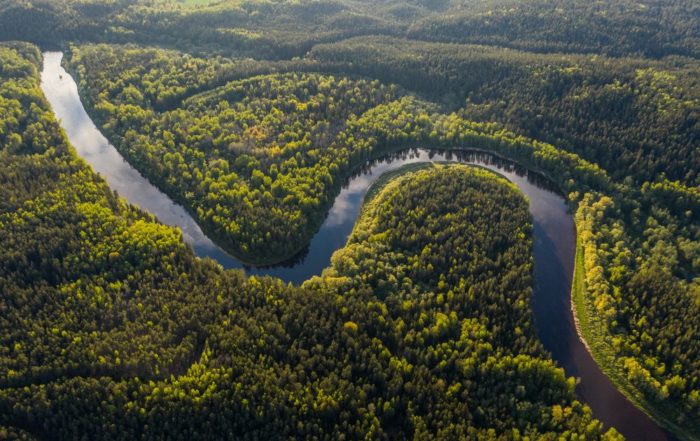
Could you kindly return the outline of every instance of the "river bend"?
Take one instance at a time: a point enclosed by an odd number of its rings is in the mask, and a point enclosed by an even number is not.
[[[299,256],[284,264],[268,267],[249,267],[225,252],[206,236],[187,211],[154,186],[126,161],[96,127],[82,104],[75,81],[61,66],[62,52],[45,52],[41,86],[57,118],[77,152],[120,196],[156,216],[161,222],[181,229],[185,241],[192,246],[198,256],[215,259],[225,268],[244,268],[248,274],[265,274],[298,284],[327,268],[334,251],[344,246],[359,214],[363,199],[371,184],[383,173],[416,162],[451,161],[481,166],[497,172],[516,184],[527,197],[534,228],[534,279],[533,308],[538,334],[545,347],[569,376],[580,377],[576,395],[593,409],[594,416],[632,440],[668,440],[673,439],[622,395],[602,372],[577,336],[572,315],[570,292],[574,267],[576,234],[573,220],[565,201],[541,176],[514,163],[483,152],[406,149],[367,163],[348,180],[335,200],[324,222],[307,247]]]

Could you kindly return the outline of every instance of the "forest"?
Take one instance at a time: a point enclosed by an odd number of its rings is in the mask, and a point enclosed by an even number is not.
[[[38,86],[43,50],[60,48],[90,116],[126,160],[194,217],[206,234],[234,256],[249,264],[274,264],[295,255],[309,243],[347,179],[366,162],[406,146],[484,150],[515,161],[551,180],[565,197],[576,224],[576,263],[571,296],[581,335],[601,369],[633,403],[679,439],[700,439],[700,6],[691,0],[622,2],[475,0],[292,1],[8,0],[0,4],[0,352],[0,439],[83,439],[85,434],[100,433],[100,439],[308,438],[313,439],[620,439],[614,428],[604,427],[575,393],[575,384],[540,344],[532,317],[532,224],[525,199],[512,184],[489,172],[462,166],[437,165],[404,170],[371,191],[348,240],[323,273],[299,286],[221,268],[215,261],[197,258],[179,232],[116,195],[75,153]]]
[[[580,0],[539,0],[524,2],[513,0],[342,0],[296,1],[276,0],[118,0],[6,0],[0,6],[0,40],[24,40],[45,46],[70,41],[155,44],[186,49],[190,52],[210,52],[251,56],[255,58],[286,59],[302,55],[315,44],[327,43],[361,35],[387,35],[434,42],[486,44],[544,53],[564,52],[602,54],[616,56],[638,54],[652,59],[673,55],[696,57],[700,54],[699,5],[694,0],[622,0],[614,2],[591,2]]]
[[[1,92],[3,111],[2,189],[4,193],[0,227],[4,247],[2,259],[2,382],[0,393],[0,431],[6,439],[80,439],[85,433],[100,433],[100,439],[208,439],[239,436],[250,438],[401,438],[466,436],[474,438],[579,436],[588,439],[615,439],[572,394],[575,382],[549,360],[535,336],[527,300],[531,289],[531,228],[525,200],[512,185],[488,172],[461,167],[423,169],[386,188],[368,204],[346,248],[335,255],[331,269],[299,288],[268,278],[245,277],[241,271],[224,271],[211,261],[196,259],[176,231],[120,200],[70,149],[38,88],[39,51],[26,43],[2,46],[3,84]],[[431,247],[433,233],[459,241]],[[33,126],[32,137],[22,140],[16,130]],[[395,235],[397,222],[404,223],[411,236]],[[426,200],[433,204],[428,217],[422,210]],[[382,262],[382,274],[372,271],[375,262]],[[456,234],[467,225],[469,235]],[[454,247],[469,255],[454,255]],[[18,139],[11,147],[5,139]]]

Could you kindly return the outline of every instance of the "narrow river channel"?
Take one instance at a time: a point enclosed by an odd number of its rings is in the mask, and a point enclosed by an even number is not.
[[[359,214],[364,196],[373,182],[383,173],[411,163],[434,161],[451,161],[482,166],[497,172],[513,182],[528,197],[534,225],[534,279],[533,310],[540,340],[568,375],[580,378],[576,394],[593,409],[594,416],[632,440],[669,440],[674,439],[624,397],[601,371],[577,336],[572,316],[570,295],[575,253],[575,226],[564,199],[540,176],[514,163],[483,152],[469,151],[443,151],[424,149],[406,149],[369,163],[349,179],[337,197],[324,222],[304,252],[285,264],[264,268],[248,267],[222,250],[208,238],[184,208],[176,204],[166,195],[155,187],[127,162],[99,131],[83,107],[75,81],[61,66],[62,52],[46,52],[44,56],[41,87],[72,144],[82,158],[107,181],[110,187],[130,202],[151,213],[163,223],[181,228],[185,241],[193,247],[198,256],[216,259],[224,268],[243,268],[250,274],[266,274],[297,284],[320,272],[329,265],[332,253],[344,245]]]

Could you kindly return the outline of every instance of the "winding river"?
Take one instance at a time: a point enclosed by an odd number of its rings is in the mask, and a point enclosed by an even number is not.
[[[285,264],[264,268],[248,267],[222,250],[207,237],[183,207],[176,204],[128,164],[97,128],[84,109],[74,80],[61,66],[62,52],[46,52],[44,56],[41,87],[72,144],[82,158],[107,181],[110,187],[130,202],[155,215],[162,223],[181,228],[185,242],[190,244],[199,256],[213,258],[226,268],[243,268],[250,274],[267,274],[297,284],[322,271],[329,264],[332,253],[344,245],[359,214],[363,198],[371,184],[383,173],[410,163],[433,161],[451,161],[482,166],[499,173],[517,185],[528,198],[534,225],[534,280],[533,307],[538,333],[544,345],[569,376],[580,377],[577,395],[592,408],[595,416],[609,426],[614,427],[629,439],[666,440],[674,439],[627,400],[601,371],[577,336],[572,316],[570,295],[575,253],[575,226],[564,199],[539,175],[511,162],[483,152],[406,149],[369,163],[349,179],[337,197],[324,222],[304,252]]]

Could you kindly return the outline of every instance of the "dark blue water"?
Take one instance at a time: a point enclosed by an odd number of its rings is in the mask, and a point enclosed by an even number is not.
[[[131,203],[155,215],[161,222],[182,229],[184,240],[192,246],[198,256],[213,258],[226,268],[243,268],[250,274],[266,274],[297,284],[321,273],[328,265],[333,252],[344,246],[359,214],[363,199],[371,184],[382,174],[411,163],[451,161],[481,166],[497,172],[513,182],[527,196],[534,227],[534,278],[533,309],[540,339],[566,373],[581,378],[576,394],[593,409],[594,416],[632,440],[666,440],[673,439],[622,395],[602,372],[579,339],[575,329],[571,307],[570,291],[574,266],[576,231],[565,201],[545,179],[510,161],[483,152],[408,149],[390,154],[379,160],[369,162],[348,180],[329,211],[326,219],[305,250],[287,263],[267,268],[251,268],[226,253],[208,238],[184,208],[176,204],[127,163],[101,133],[87,114],[81,102],[75,82],[61,66],[62,53],[48,51],[44,56],[44,68],[42,74],[42,88],[57,117],[79,155],[91,165],[108,183],[110,187]]]

